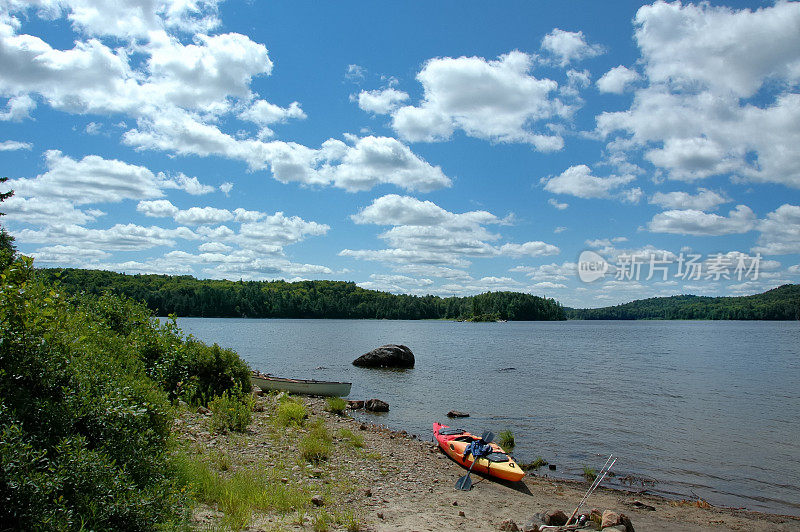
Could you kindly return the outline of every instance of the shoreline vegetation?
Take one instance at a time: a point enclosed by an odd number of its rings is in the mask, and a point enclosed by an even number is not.
[[[452,483],[465,472],[427,441],[348,416],[336,401],[251,393],[248,366],[235,352],[185,336],[171,319],[162,324],[144,304],[116,294],[68,293],[61,284],[45,281],[29,258],[17,257],[0,270],[0,497],[0,530],[239,530],[249,527],[264,530],[357,530],[440,529],[499,530],[509,519],[521,526],[536,513],[560,509],[569,513],[586,489],[586,484],[530,474],[522,483],[510,484],[477,478],[473,491],[456,493]],[[592,497],[591,506],[623,512],[641,529],[698,530],[752,529],[791,530],[800,525],[798,518],[708,506],[703,500],[671,501],[646,494],[601,489]]]
[[[193,277],[147,274],[132,275],[100,270],[44,268],[36,270],[43,280],[58,282],[64,290],[74,293],[100,294],[108,291],[144,302],[157,316],[173,314],[183,317],[309,318],[314,319],[439,319],[478,322],[512,321],[595,320],[800,320],[800,284],[787,284],[757,295],[728,297],[714,297],[687,295],[650,298],[608,307],[581,309],[564,307],[555,299],[514,292],[489,292],[473,296],[451,297],[399,295],[360,288],[354,282],[334,281],[250,281],[200,280]]]

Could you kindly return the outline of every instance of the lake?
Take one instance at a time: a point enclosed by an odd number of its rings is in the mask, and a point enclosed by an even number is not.
[[[512,430],[516,440],[515,458],[529,462],[540,456],[558,468],[538,473],[576,479],[587,465],[599,471],[610,453],[617,456],[616,477],[603,483],[616,487],[632,481],[634,488],[679,498],[699,497],[713,504],[800,516],[800,326],[799,322],[605,321],[466,323],[444,321],[274,320],[183,318],[177,321],[182,329],[204,341],[235,349],[253,368],[280,376],[352,381],[351,399],[379,398],[390,403],[390,412],[380,415],[358,414],[363,418],[430,439],[432,421],[448,422],[445,414],[452,409],[470,413],[470,417],[449,423],[474,432]],[[416,357],[416,368],[404,371],[364,369],[350,365],[356,357],[387,342],[409,345]]]

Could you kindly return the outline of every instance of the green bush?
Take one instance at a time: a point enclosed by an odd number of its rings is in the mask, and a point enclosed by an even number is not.
[[[326,400],[326,410],[332,413],[339,415],[343,414],[346,409],[348,405],[347,401],[341,398],[337,397],[328,397]]]
[[[21,256],[0,272],[0,524],[0,528],[55,530],[149,530],[174,523],[185,515],[185,502],[173,458],[169,453],[173,408],[169,401],[183,398],[196,404],[220,395],[233,402],[239,390],[249,390],[249,368],[232,351],[184,338],[173,320],[161,325],[144,306],[126,298],[109,295],[66,297],[57,284],[47,285],[36,280],[32,260]],[[248,410],[234,407],[223,423],[230,429],[246,426]]]
[[[238,431],[244,431],[251,422],[254,399],[251,394],[239,394],[226,391],[221,395],[216,397],[209,403],[209,407],[212,413],[212,429],[217,432]]]
[[[35,282],[32,261],[22,256],[0,274],[0,458],[0,523],[11,529],[68,529],[145,530],[178,517],[182,503],[174,486],[167,446],[173,414],[166,394],[148,376],[136,344],[125,337],[140,326],[132,314],[130,323],[110,315],[102,316],[83,303],[69,300],[54,287]]]

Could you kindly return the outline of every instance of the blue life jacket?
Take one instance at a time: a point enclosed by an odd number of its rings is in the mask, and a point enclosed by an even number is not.
[[[463,459],[466,459],[469,454],[472,454],[475,459],[485,456],[491,453],[493,450],[490,444],[485,443],[480,439],[474,440],[468,444],[464,451],[463,455]]]

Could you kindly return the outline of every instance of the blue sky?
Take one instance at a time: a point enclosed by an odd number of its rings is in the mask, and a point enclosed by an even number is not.
[[[2,223],[16,237],[19,250],[43,266],[99,268],[132,273],[190,274],[200,278],[353,280],[363,287],[399,293],[465,295],[492,290],[513,290],[554,297],[569,306],[602,306],[644,297],[679,294],[734,295],[756,293],[800,278],[800,2],[663,3],[605,2],[448,2],[428,3],[34,0],[0,0],[0,162],[15,196],[4,203]],[[579,256],[591,250],[609,265],[604,276],[587,283],[578,276]]]

